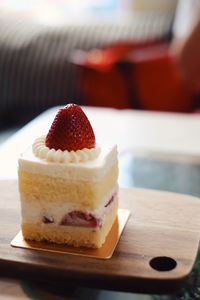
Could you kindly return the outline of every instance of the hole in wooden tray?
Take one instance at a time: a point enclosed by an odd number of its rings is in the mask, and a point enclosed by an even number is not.
[[[158,257],[155,257],[149,261],[151,262],[149,263],[152,268],[158,271],[168,271],[173,270],[177,265],[177,263],[173,258],[162,256]]]

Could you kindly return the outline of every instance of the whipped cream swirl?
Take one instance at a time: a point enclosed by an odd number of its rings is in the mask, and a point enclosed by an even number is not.
[[[32,148],[34,155],[41,159],[43,159],[49,162],[64,163],[74,163],[85,162],[91,160],[93,160],[99,156],[100,152],[100,147],[91,148],[91,149],[86,148],[79,150],[75,151],[71,151],[65,150],[66,151],[52,149],[48,148],[45,144],[45,136],[41,136],[34,141]]]

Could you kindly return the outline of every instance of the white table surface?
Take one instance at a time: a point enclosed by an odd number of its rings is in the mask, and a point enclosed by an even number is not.
[[[186,114],[164,113],[142,111],[126,110],[120,110],[100,108],[84,107],[83,108],[91,122],[95,132],[97,143],[102,144],[117,143],[120,155],[126,151],[133,151],[138,155],[149,154],[154,156],[173,159],[177,160],[182,158],[200,163],[200,114]],[[25,150],[27,146],[32,144],[33,140],[37,137],[47,132],[59,107],[55,107],[44,112],[12,136],[4,143],[0,147],[0,179],[9,178],[17,178],[17,161],[19,154]]]

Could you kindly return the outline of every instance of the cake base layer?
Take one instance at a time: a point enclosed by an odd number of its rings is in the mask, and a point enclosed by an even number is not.
[[[59,244],[65,244],[70,245],[75,247],[79,247],[81,246],[91,248],[100,248],[103,244],[115,220],[117,215],[118,206],[117,195],[112,208],[106,215],[103,224],[101,228],[90,228],[71,226],[66,226],[51,224],[39,224],[23,223],[22,219],[22,233],[25,239],[27,240],[42,241],[46,241]]]

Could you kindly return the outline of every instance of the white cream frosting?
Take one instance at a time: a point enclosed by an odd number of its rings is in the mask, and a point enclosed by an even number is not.
[[[32,147],[34,155],[40,159],[44,159],[49,162],[70,163],[75,163],[84,162],[95,159],[100,153],[100,147],[95,147],[90,149],[86,148],[79,150],[75,151],[71,151],[65,150],[66,151],[52,149],[48,148],[45,144],[45,136],[43,135],[35,140]]]
[[[21,154],[18,161],[18,165],[19,171],[49,176],[52,177],[57,177],[65,179],[77,180],[90,181],[96,181],[101,180],[106,173],[117,161],[117,146],[115,145],[113,146],[101,147],[101,150],[98,156],[91,160],[78,162],[63,162],[47,161],[36,156],[33,151],[32,147],[29,147],[25,152]]]

